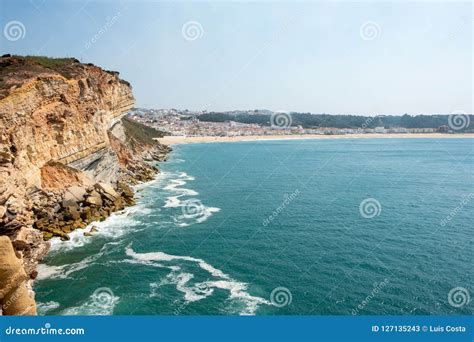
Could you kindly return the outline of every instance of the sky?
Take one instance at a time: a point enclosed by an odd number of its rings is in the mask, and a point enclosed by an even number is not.
[[[452,1],[361,1],[210,1],[116,1],[0,0],[0,53],[62,57],[69,56],[120,72],[121,77],[132,84],[137,107],[207,110],[263,109],[319,113],[374,115],[430,114],[460,112],[473,113],[473,3]]]

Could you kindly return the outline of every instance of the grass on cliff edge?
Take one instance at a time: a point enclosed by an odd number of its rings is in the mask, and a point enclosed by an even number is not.
[[[139,123],[127,117],[122,117],[122,123],[125,129],[127,137],[132,139],[141,144],[152,145],[157,144],[157,141],[153,140],[153,138],[160,138],[164,136],[164,133],[160,131],[145,125]]]
[[[26,59],[47,68],[54,69],[59,68],[75,63],[79,62],[77,59],[73,58],[54,58],[43,56],[26,56],[25,59]]]

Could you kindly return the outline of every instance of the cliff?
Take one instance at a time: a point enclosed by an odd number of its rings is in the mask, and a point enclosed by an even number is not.
[[[144,139],[136,123],[123,118],[135,102],[130,84],[120,78],[117,72],[104,70],[92,64],[81,64],[77,59],[54,59],[42,57],[22,57],[6,55],[0,58],[0,235],[8,236],[23,267],[29,283],[36,277],[36,265],[48,251],[47,240],[56,235],[67,241],[69,232],[77,228],[83,228],[92,221],[104,219],[112,212],[134,203],[131,185],[152,179],[157,169],[149,161],[164,159],[169,149],[149,139]]]

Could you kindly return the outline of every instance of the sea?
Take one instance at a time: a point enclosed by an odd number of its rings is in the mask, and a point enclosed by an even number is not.
[[[87,238],[80,229],[73,232],[70,241],[52,240],[51,251],[40,266],[35,288],[39,314],[46,315],[464,315],[473,313],[473,295],[474,139],[403,138],[365,139],[321,139],[189,144],[174,146],[168,161],[157,164],[161,170],[153,181],[137,186],[137,204],[94,224],[99,231]]]

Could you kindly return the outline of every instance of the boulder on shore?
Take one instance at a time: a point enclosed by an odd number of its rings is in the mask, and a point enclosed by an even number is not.
[[[113,202],[114,201],[118,198],[119,198],[119,194],[117,193],[111,185],[104,183],[96,183],[94,186],[97,190],[100,193],[105,197]]]
[[[64,199],[65,200],[73,200],[77,202],[79,202],[83,201],[85,196],[86,196],[87,192],[85,188],[80,186],[71,186],[65,190]]]
[[[88,195],[85,201],[86,204],[98,207],[101,207],[103,204],[103,202],[100,195],[97,191],[94,190]]]

